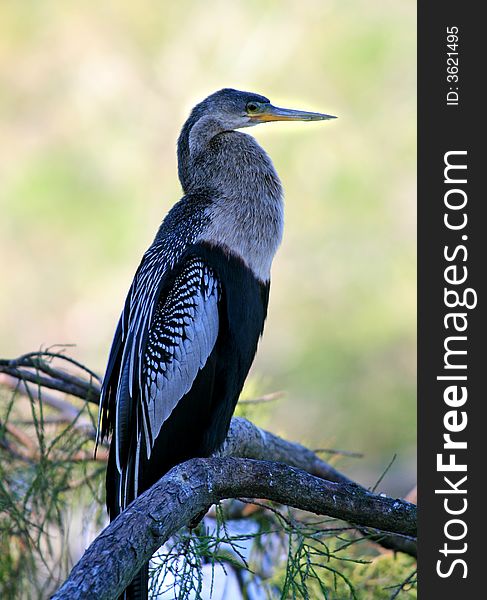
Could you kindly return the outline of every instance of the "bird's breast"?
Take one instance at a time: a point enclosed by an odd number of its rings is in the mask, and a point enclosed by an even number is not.
[[[216,136],[211,142],[206,152],[200,159],[194,170],[197,175],[198,187],[211,195],[211,201],[206,210],[207,224],[198,240],[222,247],[243,260],[259,281],[265,282],[269,280],[272,261],[282,238],[283,228],[283,204],[281,183],[271,160],[252,136],[232,131]]]
[[[208,209],[210,216],[208,226],[201,236],[201,240],[220,247],[241,259],[250,269],[258,280],[262,282],[269,281],[272,262],[281,241],[283,232],[283,204],[281,198],[258,199],[247,197],[246,199],[238,198],[220,198]]]

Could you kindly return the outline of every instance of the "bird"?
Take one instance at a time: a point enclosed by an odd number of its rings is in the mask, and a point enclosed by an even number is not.
[[[276,107],[263,95],[226,88],[210,95],[194,107],[183,126],[177,142],[178,174],[184,195],[166,215],[134,276],[113,340],[101,389],[97,442],[111,435],[106,481],[106,498],[109,517],[112,521],[136,498],[176,465],[192,458],[211,456],[224,442],[236,404],[255,355],[266,317],[269,297],[271,264],[283,236],[283,188],[270,158],[253,136],[239,130],[260,124],[277,121],[313,121],[333,119],[333,115]],[[146,563],[120,598],[140,600],[148,598],[148,567]]]

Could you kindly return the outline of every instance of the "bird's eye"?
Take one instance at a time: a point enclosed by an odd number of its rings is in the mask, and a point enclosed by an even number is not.
[[[248,113],[254,113],[258,111],[259,107],[257,103],[253,102],[248,102],[246,106],[246,109]]]

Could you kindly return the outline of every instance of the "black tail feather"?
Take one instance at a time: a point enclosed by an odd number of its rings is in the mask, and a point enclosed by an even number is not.
[[[124,593],[120,596],[118,600],[148,600],[149,568],[149,563],[146,563],[136,575],[130,585],[126,589]]]

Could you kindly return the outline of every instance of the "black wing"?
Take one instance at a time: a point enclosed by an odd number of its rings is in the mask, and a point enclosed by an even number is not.
[[[178,270],[178,275],[168,285],[168,276],[159,272],[157,263],[147,253],[133,282],[114,340],[102,389],[100,411],[102,436],[113,430],[114,436],[112,442],[119,479],[117,497],[118,511],[123,509],[137,494],[138,469],[143,451],[148,459],[161,428],[180,400],[190,389],[198,373],[205,365],[215,345],[219,330],[219,312],[220,284],[216,275],[203,259],[196,256],[189,257]]]

